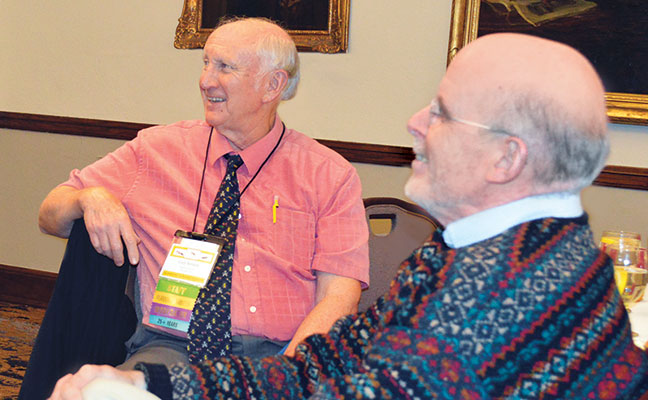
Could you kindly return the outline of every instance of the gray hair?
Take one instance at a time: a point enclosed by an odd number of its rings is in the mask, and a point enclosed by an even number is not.
[[[554,188],[558,187],[562,190],[578,191],[592,183],[604,166],[609,152],[609,141],[606,133],[607,125],[594,117],[570,115],[565,107],[550,99],[534,94],[527,93],[518,95],[512,94],[509,99],[505,99],[501,115],[506,120],[492,124],[497,128],[510,132],[520,137],[528,146],[528,160],[533,168],[535,185],[541,188]]]
[[[289,100],[295,96],[300,79],[300,62],[298,53],[294,41],[290,38],[288,34],[284,35],[269,32],[269,34],[264,35],[257,40],[255,50],[257,55],[261,61],[263,73],[273,70],[278,69],[286,71],[288,78],[288,82],[281,95],[281,100]],[[267,23],[275,26],[283,30],[279,24],[272,20],[267,18],[257,17],[250,18],[246,17],[231,17],[220,20],[216,28],[232,23],[241,21],[255,23]]]

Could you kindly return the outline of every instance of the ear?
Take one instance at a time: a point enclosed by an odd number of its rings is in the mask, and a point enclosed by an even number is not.
[[[528,151],[526,144],[522,139],[512,136],[507,136],[504,140],[500,142],[497,148],[495,156],[495,162],[488,171],[487,178],[489,182],[502,184],[507,183],[517,178],[522,172],[527,161]]]
[[[264,102],[271,102],[280,97],[284,89],[288,83],[288,73],[284,70],[279,69],[270,72],[266,77],[265,85],[266,89],[263,99]]]

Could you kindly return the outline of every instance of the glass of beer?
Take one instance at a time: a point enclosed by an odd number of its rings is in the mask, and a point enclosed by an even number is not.
[[[614,261],[614,265],[636,265],[636,261],[629,258],[630,256],[635,258],[636,249],[641,247],[641,237],[639,233],[627,231],[616,231],[608,230],[603,232],[600,242],[599,247],[611,257]]]
[[[640,301],[642,300],[648,281],[648,270],[639,268],[632,266],[614,266],[614,272],[615,280],[620,294],[625,306],[628,310]]]
[[[646,253],[641,247],[641,237],[638,233],[625,231],[605,231],[601,237],[600,248],[609,255],[613,262],[615,273],[615,280],[620,294],[625,306],[628,310],[642,299],[648,282],[648,271],[644,267],[646,263],[645,258]]]

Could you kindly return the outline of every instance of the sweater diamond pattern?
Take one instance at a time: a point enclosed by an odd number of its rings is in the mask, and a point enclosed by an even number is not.
[[[201,398],[208,393],[211,399],[243,398],[252,387],[257,398],[301,398],[324,399],[349,398],[422,399],[648,399],[648,354],[633,345],[629,320],[614,283],[612,261],[596,248],[586,216],[570,219],[546,218],[521,224],[494,237],[464,248],[447,249],[439,232],[404,261],[388,292],[365,312],[338,320],[327,335],[312,335],[299,345],[293,358],[281,356],[257,360],[232,356],[181,368],[170,375],[173,383],[184,380],[185,386],[174,393],[175,399]]]

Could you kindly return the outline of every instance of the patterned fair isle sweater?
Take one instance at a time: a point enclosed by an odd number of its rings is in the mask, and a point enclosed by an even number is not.
[[[328,334],[310,336],[298,348],[294,358],[279,356],[257,360],[233,356],[194,366],[176,365],[168,371],[162,366],[140,364],[149,379],[149,389],[164,399],[286,398],[485,399],[648,399],[648,354],[633,345],[629,320],[616,288],[610,259],[598,250],[585,216],[573,219],[540,219],[516,226],[495,237],[458,249],[447,249],[439,232],[403,262],[389,292],[365,312],[340,319]]]

